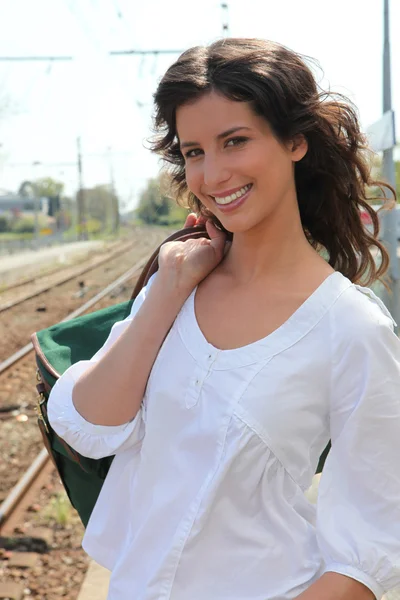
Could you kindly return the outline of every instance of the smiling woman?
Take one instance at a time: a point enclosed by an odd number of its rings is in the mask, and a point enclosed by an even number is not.
[[[400,583],[400,346],[389,311],[370,289],[359,285],[383,276],[389,260],[377,237],[377,216],[365,199],[370,176],[355,109],[342,98],[331,98],[319,91],[309,68],[299,55],[275,43],[249,39],[224,39],[209,46],[189,49],[168,69],[155,94],[156,111],[154,148],[169,166],[178,200],[187,200],[195,212],[187,221],[206,219],[207,236],[162,245],[158,270],[134,302],[129,318],[115,325],[106,343],[92,359],[73,365],[54,385],[47,408],[51,425],[78,453],[94,458],[116,455],[82,540],[87,553],[112,571],[108,600],[373,600]],[[317,510],[304,495],[332,440],[321,478]],[[369,215],[376,230],[372,234],[362,223],[361,209]],[[377,269],[370,251],[373,245],[382,253]]]
[[[372,181],[366,155],[366,139],[360,130],[356,112],[348,99],[338,94],[331,95],[318,88],[310,69],[299,55],[274,42],[253,39],[229,40],[214,43],[208,48],[196,47],[185,52],[163,77],[155,95],[156,111],[155,126],[158,133],[151,147],[173,166],[170,171],[176,196],[185,202],[197,212],[209,216],[228,233],[233,233],[218,211],[212,210],[206,200],[209,191],[228,191],[236,185],[226,170],[216,188],[212,180],[201,189],[192,184],[191,174],[199,174],[197,163],[203,155],[207,178],[211,175],[209,169],[225,168],[223,155],[233,171],[238,162],[256,152],[261,140],[268,145],[257,159],[270,188],[279,180],[282,188],[282,173],[275,163],[286,154],[294,143],[290,176],[295,186],[295,194],[302,228],[314,248],[323,248],[329,253],[329,263],[352,280],[368,284],[385,274],[388,264],[386,249],[377,240],[379,223],[375,213],[366,199],[366,186],[382,183]],[[360,217],[360,207],[370,215],[374,230],[372,234],[364,227]],[[381,255],[378,270],[369,250],[376,245]],[[217,154],[209,145],[212,136],[226,152]],[[250,119],[253,136],[248,136],[249,130],[238,131]],[[201,148],[200,141],[208,142],[208,148]]]

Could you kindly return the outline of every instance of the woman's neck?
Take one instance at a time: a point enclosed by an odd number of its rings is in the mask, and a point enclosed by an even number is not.
[[[307,265],[322,260],[308,242],[301,225],[300,218],[288,220],[280,226],[275,222],[265,223],[244,233],[234,233],[232,244],[223,262],[221,268],[235,279],[239,285],[254,282],[265,279],[277,279],[286,278],[296,273],[301,269],[307,269]]]

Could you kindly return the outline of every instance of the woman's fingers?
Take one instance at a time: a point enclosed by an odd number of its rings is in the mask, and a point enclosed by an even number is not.
[[[184,227],[192,227],[196,226],[203,225],[207,222],[207,218],[203,215],[198,216],[196,213],[191,213],[187,216]]]
[[[184,226],[185,228],[190,227],[196,226],[197,216],[195,213],[190,213],[187,217]]]
[[[219,252],[223,250],[225,245],[226,238],[226,234],[218,229],[211,220],[207,220],[205,224],[206,225],[206,229],[211,241],[211,245]]]
[[[206,229],[211,241],[211,245],[215,248],[214,249],[218,254],[222,252],[226,251],[225,243],[226,241],[226,234],[218,229],[211,220],[203,215],[198,216],[194,213],[190,213],[187,217],[184,226],[185,228],[197,226],[205,224]]]

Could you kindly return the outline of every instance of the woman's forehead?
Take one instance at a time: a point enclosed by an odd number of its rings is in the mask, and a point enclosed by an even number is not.
[[[216,136],[223,132],[236,127],[260,127],[260,119],[253,111],[249,103],[245,102],[234,101],[214,92],[210,93],[199,98],[178,108],[176,112],[176,122],[178,138],[182,141],[193,140],[210,135]]]

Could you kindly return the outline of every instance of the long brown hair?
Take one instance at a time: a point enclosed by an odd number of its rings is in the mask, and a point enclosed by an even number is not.
[[[301,134],[308,140],[308,150],[304,158],[295,164],[295,182],[302,226],[309,242],[314,248],[327,250],[330,265],[352,281],[368,285],[386,272],[389,262],[388,252],[378,239],[379,221],[376,213],[367,200],[367,187],[375,185],[382,189],[385,200],[384,187],[390,188],[395,198],[395,191],[386,184],[371,179],[366,140],[360,129],[356,109],[345,96],[320,91],[312,72],[301,56],[283,46],[273,42],[257,39],[228,38],[214,43],[207,47],[195,47],[185,51],[167,71],[160,82],[154,96],[156,110],[154,122],[156,134],[151,143],[151,149],[162,156],[169,168],[177,201],[184,199],[192,210],[200,213],[205,210],[199,199],[188,190],[185,177],[185,162],[180,150],[176,127],[176,109],[211,91],[216,91],[231,100],[251,103],[254,112],[267,120],[277,138],[282,141],[288,141]],[[374,234],[369,233],[361,221],[361,210],[365,211],[372,221]],[[370,251],[372,245],[377,248],[381,256],[377,265]]]

